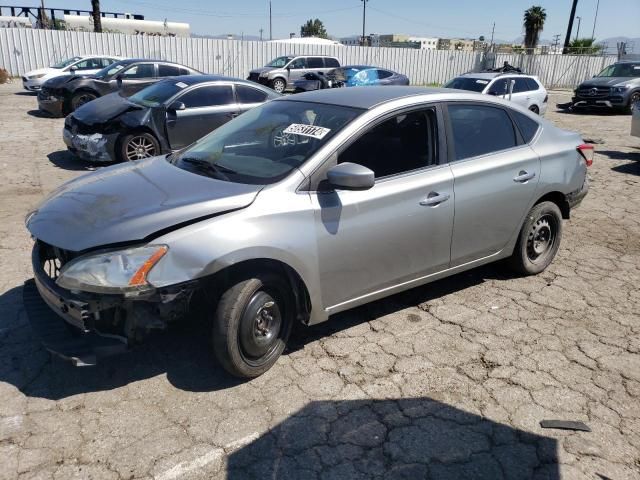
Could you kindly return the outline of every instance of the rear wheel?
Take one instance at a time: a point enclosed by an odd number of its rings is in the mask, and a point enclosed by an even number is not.
[[[525,275],[533,275],[544,271],[550,264],[554,258],[559,248],[562,235],[562,217],[559,207],[553,202],[545,201],[534,206],[528,214],[523,225],[514,251],[509,260],[510,265],[517,273]]]
[[[222,293],[213,318],[212,335],[215,356],[226,371],[235,376],[245,378],[257,377],[273,366],[285,348],[292,327],[294,315],[294,302],[290,293],[291,289],[287,282],[278,275],[270,273],[263,273],[239,281]]]
[[[626,108],[626,112],[630,114],[631,112],[632,114],[633,107],[635,103],[640,102],[640,91],[633,93],[630,98],[628,106]]]
[[[71,110],[74,111],[81,106],[97,98],[97,96],[94,92],[82,91],[77,93],[72,97],[71,102]]]
[[[136,133],[124,136],[120,142],[119,157],[120,161],[135,161],[155,156],[160,154],[160,147],[156,138],[149,133],[143,132]]]
[[[285,91],[286,87],[286,82],[282,79],[280,78],[276,78],[278,79],[274,79],[271,83],[271,86],[275,91],[279,93],[283,93]]]

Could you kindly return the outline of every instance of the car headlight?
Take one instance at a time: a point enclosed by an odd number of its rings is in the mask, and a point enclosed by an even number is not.
[[[629,89],[630,87],[629,85],[625,85],[623,86],[618,86],[612,87],[612,92],[615,93],[623,93]]]
[[[56,282],[60,286],[66,289],[100,293],[116,293],[137,292],[154,288],[147,281],[147,275],[150,271],[167,252],[169,247],[162,245],[149,245],[147,246],[107,252],[80,257],[64,265]]]
[[[47,74],[38,74],[30,76],[27,78],[31,80],[41,78],[45,76]]]

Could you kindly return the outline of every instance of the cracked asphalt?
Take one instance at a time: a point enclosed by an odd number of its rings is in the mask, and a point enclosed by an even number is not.
[[[214,364],[203,325],[185,323],[128,354],[107,360],[94,368],[75,368],[46,354],[34,338],[22,305],[22,284],[30,275],[30,243],[22,218],[48,191],[88,169],[66,152],[61,138],[62,120],[37,117],[35,98],[14,84],[0,86],[0,265],[0,479],[102,479],[295,478],[314,479],[386,478],[640,479],[640,140],[629,136],[630,115],[561,114],[551,107],[547,119],[602,143],[597,145],[589,195],[567,223],[558,257],[547,271],[537,277],[513,278],[497,265],[480,268],[340,315],[317,327],[297,329],[287,352],[270,372],[248,383],[231,379]],[[585,421],[591,432],[540,429],[542,419]],[[569,99],[566,91],[550,95],[550,105]]]

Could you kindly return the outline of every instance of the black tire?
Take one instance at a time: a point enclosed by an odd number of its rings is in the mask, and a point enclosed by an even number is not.
[[[118,144],[119,146],[117,150],[118,158],[119,161],[134,161],[152,157],[160,154],[160,146],[158,140],[151,134],[147,132],[137,132],[122,137]]]
[[[538,115],[539,115],[539,108],[535,105],[533,105],[529,107],[529,110],[534,113]]]
[[[270,82],[270,85],[273,90],[279,93],[283,93],[285,91],[286,87],[286,82],[284,79],[280,78],[276,78]]]
[[[295,316],[293,300],[289,283],[279,276],[271,273],[263,273],[251,278],[242,279],[223,292],[218,302],[213,320],[212,331],[214,354],[218,361],[229,374],[242,378],[253,378],[259,376],[273,366],[285,348]]]
[[[638,102],[640,102],[640,91],[639,91],[632,93],[628,104],[625,108],[626,113],[631,114],[633,110],[633,105]]]
[[[552,202],[546,201],[535,205],[530,211],[526,217],[512,255],[509,260],[510,267],[516,272],[523,275],[535,275],[545,270],[553,260],[559,248],[562,236],[562,215],[558,206]]]
[[[99,96],[93,92],[87,91],[81,91],[76,93],[75,93],[71,99],[70,104],[70,112],[74,111],[81,106],[97,98]]]

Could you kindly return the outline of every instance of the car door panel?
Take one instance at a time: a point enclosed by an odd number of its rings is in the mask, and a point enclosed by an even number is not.
[[[451,233],[453,224],[454,202],[452,173],[448,165],[442,165],[421,171],[379,181],[368,191],[342,191],[312,194],[318,244],[320,276],[322,287],[324,305],[337,308],[344,303],[365,295],[445,269],[449,266]],[[447,194],[450,198],[438,204],[426,205],[424,201],[435,194]]]
[[[124,95],[129,96],[136,92],[157,81],[157,65],[150,63],[143,63],[134,65],[118,75],[121,81],[117,81],[120,90]]]

